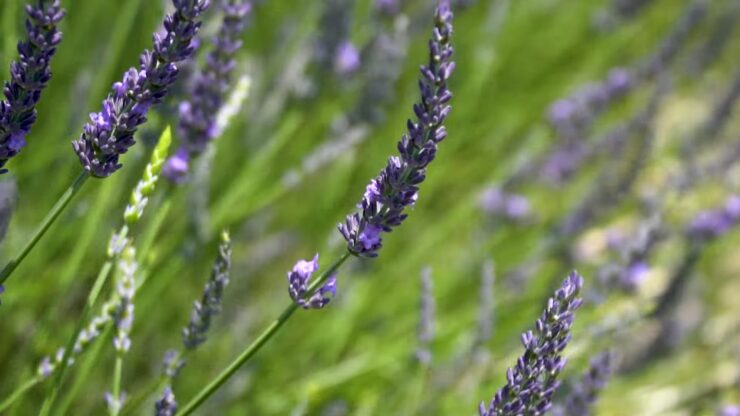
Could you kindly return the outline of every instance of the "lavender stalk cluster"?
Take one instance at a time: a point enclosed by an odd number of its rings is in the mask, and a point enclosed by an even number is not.
[[[168,160],[164,170],[166,177],[176,183],[181,183],[186,179],[189,169],[190,161],[204,152],[207,145],[221,134],[220,128],[217,122],[217,116],[232,85],[232,74],[236,64],[234,57],[242,45],[241,36],[246,26],[246,17],[251,13],[252,3],[244,0],[222,0],[223,19],[218,31],[212,40],[213,48],[207,56],[205,66],[196,78],[190,92],[191,99],[183,101],[179,107],[180,120],[178,130],[182,143],[175,155]]]
[[[581,379],[572,386],[570,391],[565,400],[564,406],[559,406],[553,407],[552,416],[590,416],[593,412],[593,408],[601,391],[605,388],[614,368],[614,356],[611,352],[607,351],[592,358],[588,369]]]
[[[740,197],[733,195],[728,198],[723,206],[718,208],[703,211],[697,214],[689,224],[686,231],[689,237],[697,241],[710,241],[725,234],[740,221]]]
[[[325,284],[317,291],[306,298],[309,294],[309,287],[313,273],[317,271],[319,267],[318,259],[320,255],[316,254],[311,261],[303,260],[299,260],[288,274],[289,294],[292,300],[304,309],[321,309],[329,303],[336,294],[337,284],[336,273],[328,278]]]
[[[448,6],[440,5],[435,12],[435,25],[429,45],[429,63],[421,68],[422,77],[419,83],[421,94],[421,102],[413,106],[418,121],[409,120],[407,124],[408,133],[403,136],[398,145],[400,156],[390,157],[386,167],[367,187],[363,198],[358,207],[360,211],[348,216],[344,224],[340,224],[338,228],[348,244],[349,251],[356,256],[369,257],[376,257],[382,245],[381,233],[390,231],[401,224],[407,216],[404,212],[405,208],[415,204],[420,184],[425,180],[427,166],[435,159],[438,144],[448,135],[443,124],[451,109],[449,103],[452,97],[447,85],[448,80],[456,65],[452,61],[453,49],[451,45],[452,25],[452,13]]]
[[[564,281],[562,285],[548,301],[545,310],[536,323],[534,331],[528,331],[523,334],[521,340],[526,352],[518,359],[516,366],[507,370],[507,384],[496,393],[488,406],[482,402],[479,407],[480,416],[544,415],[552,406],[552,397],[560,382],[557,378],[567,361],[561,355],[570,340],[575,311],[581,304],[580,292],[583,284],[583,278],[576,272],[572,272]]]
[[[212,269],[211,276],[205,287],[201,301],[195,301],[191,314],[190,321],[183,331],[183,343],[187,349],[194,349],[205,341],[208,329],[210,328],[212,318],[221,312],[221,303],[223,296],[224,290],[229,281],[229,274],[231,266],[231,259],[232,249],[230,237],[227,231],[222,231],[220,238],[220,242],[218,250],[218,255]]]
[[[686,42],[692,32],[705,17],[707,9],[707,2],[700,0],[694,0],[685,10],[683,14],[667,36],[661,41],[656,51],[641,62],[631,68],[613,68],[609,73],[606,79],[598,83],[588,83],[570,96],[553,103],[548,110],[547,115],[548,120],[559,136],[568,139],[580,139],[583,134],[593,123],[597,116],[607,109],[612,103],[628,94],[643,81],[654,78],[668,68]],[[633,1],[627,3],[637,3]]]
[[[36,105],[40,99],[42,91],[51,78],[50,64],[63,35],[56,27],[66,13],[60,6],[60,0],[38,0],[26,6],[27,18],[25,22],[27,39],[18,43],[19,61],[11,63],[10,72],[11,80],[5,83],[3,91],[5,99],[0,102],[0,174],[6,173],[5,164],[26,145],[25,139],[37,117]]]
[[[139,67],[130,69],[125,73],[121,82],[116,82],[113,86],[113,90],[103,102],[102,112],[92,114],[79,139],[73,142],[73,147],[84,169],[95,177],[101,178],[108,177],[122,167],[119,161],[120,156],[135,144],[134,135],[138,127],[146,121],[146,116],[150,107],[160,103],[166,95],[170,86],[176,81],[178,74],[177,63],[190,58],[194,53],[193,39],[202,24],[197,20],[209,5],[210,0],[172,0],[175,10],[164,18],[164,34],[155,33],[153,37],[153,50],[146,50],[141,54]]]

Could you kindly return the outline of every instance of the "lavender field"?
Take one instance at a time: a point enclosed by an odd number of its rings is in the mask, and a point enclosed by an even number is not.
[[[740,156],[740,0],[156,0],[4,0],[0,2],[0,71],[5,93],[0,98],[0,415],[316,415],[593,416],[670,415],[740,416]]]

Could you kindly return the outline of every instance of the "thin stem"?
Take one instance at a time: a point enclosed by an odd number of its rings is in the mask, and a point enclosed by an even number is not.
[[[38,376],[34,376],[25,383],[18,388],[7,398],[0,404],[0,413],[6,410],[17,400],[24,395],[24,393],[35,386],[41,382],[41,380]]]
[[[253,357],[278,331],[293,314],[299,306],[294,302],[292,302],[257,338],[224,370],[212,381],[195,396],[181,411],[177,413],[177,416],[185,416],[191,414],[225,383],[236,371]],[[325,283],[332,274],[337,271],[340,267],[350,256],[350,252],[346,252],[336,261],[313,282],[311,284],[308,289],[309,296]]]
[[[121,386],[121,379],[123,363],[123,352],[117,352],[116,356],[115,365],[113,376],[113,380],[112,397],[113,403],[109,407],[109,412],[111,416],[118,416],[123,405],[120,394]]]
[[[23,260],[35,246],[63,211],[72,199],[79,191],[89,177],[88,171],[83,171],[71,185],[67,189],[62,195],[46,216],[39,227],[35,232],[30,241],[25,246],[17,256],[9,261],[0,273],[0,284],[4,283]]]
[[[113,258],[105,262],[98,275],[89,294],[85,305],[72,335],[68,341],[64,351],[63,357],[48,391],[39,416],[48,416],[55,401],[59,390],[64,381],[65,372],[68,366],[68,362],[71,356],[80,333],[88,320],[91,311],[95,304],[112,268],[113,262]]]

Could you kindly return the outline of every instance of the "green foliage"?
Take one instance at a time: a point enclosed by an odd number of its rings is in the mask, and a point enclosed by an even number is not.
[[[579,178],[556,190],[536,183],[521,188],[537,211],[538,221],[529,225],[491,224],[477,205],[482,187],[504,180],[521,163],[548,149],[555,139],[544,119],[548,105],[588,81],[603,79],[612,66],[630,65],[651,51],[682,12],[685,1],[656,0],[636,18],[607,33],[593,29],[593,16],[609,3],[602,0],[482,0],[455,15],[457,69],[450,83],[454,98],[448,134],[421,190],[419,200],[401,229],[388,235],[378,260],[350,260],[339,276],[339,294],[324,311],[298,311],[262,351],[201,408],[201,414],[249,415],[326,414],[344,406],[351,415],[473,415],[479,400],[488,400],[504,382],[505,371],[522,351],[518,335],[533,324],[553,286],[573,267],[555,254],[545,257],[523,291],[508,285],[506,275],[548,245],[547,234],[589,189],[609,154],[585,166]],[[308,100],[294,97],[287,73],[296,53],[309,51],[323,1],[259,2],[245,35],[237,72],[251,76],[250,96],[215,145],[207,198],[210,229],[203,237],[196,232],[197,210],[191,195],[204,191],[191,186],[154,185],[171,140],[166,132],[153,150],[154,141],[168,124],[176,125],[175,105],[183,92],[175,93],[137,135],[138,144],[121,160],[125,168],[105,181],[92,179],[9,281],[0,306],[0,396],[2,400],[35,375],[38,362],[68,341],[106,256],[108,236],[121,225],[120,212],[148,197],[150,205],[137,227],[136,247],[143,281],[136,295],[136,315],[121,384],[132,398],[159,380],[164,351],[180,345],[182,329],[210,271],[220,229],[229,228],[234,243],[231,281],[208,341],[192,354],[173,388],[183,405],[242,351],[288,303],[285,274],[297,259],[319,252],[327,262],[343,252],[335,226],[357,203],[368,180],[380,170],[394,149],[416,97],[417,67],[424,60],[429,13],[419,12],[428,1],[409,1],[419,16],[410,23],[414,31],[393,102],[387,105],[387,119],[371,129],[366,140],[294,187],[285,186],[283,176],[332,135],[332,123],[358,100],[357,82],[331,83]],[[106,90],[148,45],[162,15],[161,1],[64,0],[69,13],[61,25],[65,36],[52,65],[54,75],[40,102],[38,122],[28,137],[28,146],[7,165],[11,172],[0,180],[17,180],[19,197],[7,237],[0,246],[1,264],[19,250],[54,202],[81,170],[71,146],[89,112],[97,111]],[[740,306],[734,297],[740,290],[740,260],[734,254],[737,232],[712,245],[703,256],[691,285],[697,303],[686,313],[702,320],[678,351],[613,380],[603,393],[597,415],[712,414],[719,403],[738,400]],[[740,37],[734,36],[716,63],[700,79],[685,74],[685,60],[676,60],[673,87],[657,117],[655,150],[636,187],[638,193],[650,191],[677,166],[679,143],[685,133],[700,123],[739,67]],[[648,310],[684,253],[680,238],[660,247],[649,283],[637,296],[612,296],[603,304],[583,306],[577,318],[565,376],[578,377],[592,355],[620,338],[617,330],[600,337],[593,329]],[[52,414],[102,414],[115,354],[109,329],[69,369]],[[415,363],[419,272],[426,265],[433,268],[438,322],[430,371]],[[475,335],[480,266],[488,259],[496,262],[496,324],[483,361],[475,361],[469,354]],[[695,212],[721,200],[725,188],[715,180],[670,205],[667,221],[678,230]],[[615,224],[633,225],[640,211],[634,200],[622,202],[609,217],[571,243],[602,256],[605,227]],[[0,7],[4,75],[21,31],[20,0],[4,0]],[[2,415],[35,414],[44,400],[47,386],[38,384]],[[596,128],[599,133],[644,104],[643,92],[611,109]],[[367,37],[370,0],[359,0],[352,32],[359,42]],[[729,2],[714,0],[691,45],[697,45]],[[596,283],[597,258],[578,258],[577,268],[586,277],[585,290]],[[654,333],[649,321],[631,325],[635,342]],[[740,123],[735,115],[721,139],[723,144],[738,139]],[[152,414],[154,397],[147,397],[141,414]],[[214,33],[213,11],[203,33]],[[128,198],[146,171],[138,196]],[[127,223],[139,214],[127,211]],[[122,414],[140,414],[124,406]]]

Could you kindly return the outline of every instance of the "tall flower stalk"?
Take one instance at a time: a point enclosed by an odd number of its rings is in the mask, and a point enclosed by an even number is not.
[[[62,38],[62,33],[58,31],[57,26],[66,13],[60,6],[60,0],[37,0],[26,6],[26,40],[18,43],[19,60],[11,64],[10,72],[11,80],[4,85],[4,100],[0,101],[0,174],[6,173],[5,164],[26,145],[25,139],[37,117],[36,105],[40,99],[42,91],[51,78],[50,63]]]
[[[451,43],[452,27],[452,12],[440,6],[437,10],[432,38],[429,44],[429,63],[421,68],[422,77],[419,83],[421,94],[421,102],[414,105],[415,121],[409,120],[407,124],[408,133],[403,136],[398,144],[399,156],[390,156],[386,168],[368,184],[363,198],[358,205],[359,211],[348,216],[344,224],[339,224],[339,230],[347,242],[348,251],[357,256],[368,257],[376,257],[382,245],[382,233],[387,232],[400,225],[407,216],[404,212],[405,208],[414,205],[417,199],[419,187],[426,177],[426,168],[435,158],[438,145],[448,134],[443,124],[451,109],[449,103],[453,94],[448,90],[447,82],[455,67],[452,60],[453,50]]]
[[[222,0],[223,19],[217,33],[212,40],[213,48],[206,58],[205,66],[196,78],[190,92],[191,99],[182,102],[179,108],[180,122],[177,130],[182,142],[180,148],[168,162],[164,171],[167,178],[177,183],[184,181],[188,173],[191,160],[202,154],[210,142],[221,134],[217,121],[217,115],[229,90],[233,87],[231,78],[235,65],[234,56],[243,44],[240,38],[246,25],[246,19],[252,8],[251,2],[244,0]]]
[[[182,332],[183,345],[185,349],[184,353],[172,349],[166,353],[164,363],[164,379],[168,384],[164,389],[162,396],[155,404],[156,416],[175,415],[177,404],[171,384],[181,368],[186,362],[186,355],[200,346],[207,338],[207,334],[213,318],[220,313],[224,290],[229,282],[229,275],[231,267],[231,240],[228,232],[225,230],[221,232],[217,258],[214,262],[210,278],[206,284],[200,301],[195,301],[191,313],[189,322]]]
[[[124,225],[112,235],[108,245],[107,257],[92,287],[75,329],[64,348],[59,349],[54,360],[47,356],[42,361],[37,370],[37,375],[34,379],[36,383],[43,381],[54,375],[43,405],[41,414],[45,415],[51,410],[65,375],[66,368],[74,363],[74,359],[85,351],[111,321],[120,302],[115,292],[102,306],[99,314],[88,321],[89,316],[110,273],[126,247],[133,244],[128,232],[141,218],[157,183],[171,143],[171,131],[168,127],[161,135],[141,178],[133,190],[123,215]],[[0,405],[0,411],[4,408],[5,402]]]
[[[122,81],[113,84],[113,90],[103,102],[102,112],[91,114],[90,120],[83,128],[83,132],[79,139],[73,142],[73,147],[83,167],[83,171],[52,208],[32,237],[17,256],[9,261],[0,273],[0,284],[4,283],[55,221],[90,176],[101,178],[109,176],[122,167],[118,158],[135,144],[134,135],[140,125],[147,121],[146,116],[150,107],[161,102],[178,76],[177,63],[190,58],[194,53],[193,40],[201,25],[198,19],[210,4],[210,0],[172,0],[175,10],[164,18],[164,34],[155,33],[153,37],[153,50],[146,50],[141,54],[139,68],[130,68],[124,75]]]
[[[450,110],[449,103],[452,95],[447,88],[447,81],[453,70],[451,38],[452,32],[452,13],[445,1],[436,8],[432,38],[429,44],[429,63],[421,68],[422,76],[420,83],[421,103],[414,105],[414,111],[419,121],[408,121],[408,134],[403,136],[398,146],[400,157],[391,157],[387,166],[376,179],[372,180],[361,204],[362,211],[349,216],[346,224],[340,225],[340,231],[347,240],[349,249],[312,281],[311,276],[318,268],[318,257],[315,266],[306,261],[300,261],[288,275],[289,286],[292,302],[235,360],[178,412],[178,416],[188,415],[196,410],[264,346],[280,329],[299,307],[324,307],[329,298],[327,294],[336,292],[336,273],[351,255],[371,257],[377,256],[380,245],[380,233],[389,231],[400,224],[405,217],[404,208],[415,201],[419,185],[425,178],[426,167],[434,159],[438,143],[446,137],[446,130],[442,124]],[[297,288],[301,292],[294,293]]]
[[[529,415],[533,416],[544,415],[552,406],[552,396],[561,383],[557,377],[567,363],[562,354],[570,339],[575,310],[581,306],[580,291],[584,280],[577,272],[572,272],[548,301],[546,308],[536,323],[534,331],[528,331],[522,334],[521,340],[526,352],[518,359],[516,366],[508,369],[506,374],[507,384],[496,393],[488,406],[481,402],[479,408],[480,416],[504,416]]]
[[[106,393],[105,397],[110,416],[119,416],[125,400],[125,394],[121,389],[121,381],[124,357],[131,347],[130,334],[134,319],[134,298],[137,286],[136,277],[138,270],[138,265],[135,259],[136,252],[132,245],[128,245],[124,250],[118,263],[118,280],[116,284],[116,291],[118,298],[118,304],[113,314],[116,331],[113,340],[113,345],[116,354],[111,393]]]

